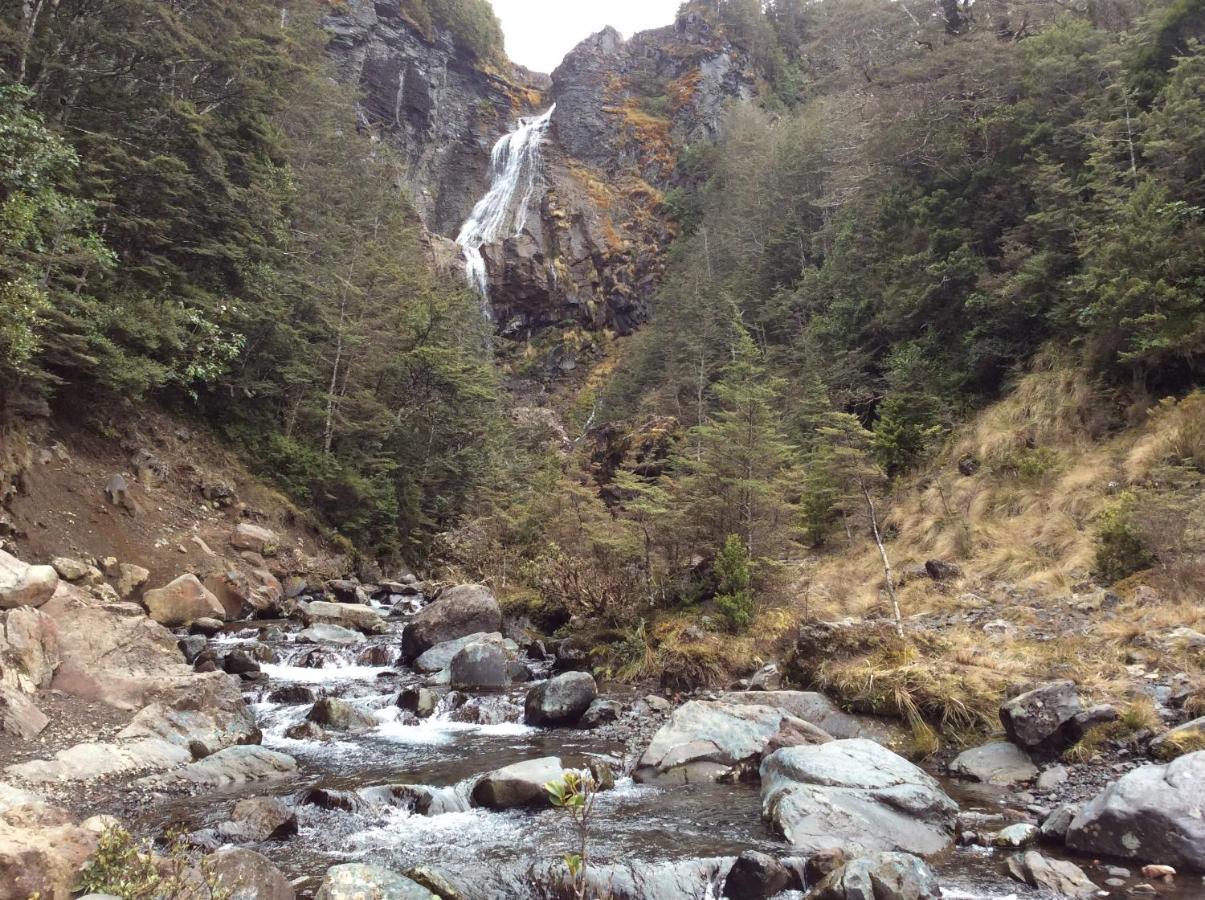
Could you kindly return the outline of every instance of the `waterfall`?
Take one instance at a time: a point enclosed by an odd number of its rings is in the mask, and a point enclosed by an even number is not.
[[[470,284],[483,298],[488,299],[488,276],[482,248],[504,236],[520,234],[525,226],[528,206],[535,192],[541,160],[540,150],[556,105],[540,116],[521,120],[517,129],[501,138],[494,146],[491,158],[492,180],[489,190],[476,205],[455,241],[463,250],[466,275]],[[520,201],[516,203],[521,187],[523,192]]]

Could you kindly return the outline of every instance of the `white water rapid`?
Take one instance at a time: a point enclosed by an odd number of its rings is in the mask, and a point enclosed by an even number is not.
[[[501,138],[494,146],[491,159],[492,179],[490,189],[475,206],[468,220],[464,224],[455,242],[463,249],[466,275],[470,284],[483,298],[488,299],[488,274],[481,248],[506,235],[519,235],[526,224],[527,210],[534,193],[539,175],[542,145],[556,105],[540,116],[521,120],[517,129]]]

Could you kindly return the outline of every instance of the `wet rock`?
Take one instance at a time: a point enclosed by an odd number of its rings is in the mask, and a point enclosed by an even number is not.
[[[807,858],[804,868],[806,884],[815,885],[843,866],[848,862],[847,856],[841,848],[828,848],[813,852]]]
[[[527,724],[535,726],[572,725],[580,720],[597,696],[597,686],[591,674],[580,672],[569,672],[554,677],[534,687],[527,693],[525,701],[525,719]]]
[[[327,810],[340,810],[348,812],[355,812],[361,809],[366,805],[366,801],[359,795],[354,792],[321,788],[312,788],[303,795],[300,801],[302,805],[314,806]]]
[[[845,713],[828,697],[818,692],[782,690],[770,691],[758,692],[729,692],[720,695],[719,700],[724,703],[769,706],[816,726],[836,739],[865,738],[890,746],[903,738],[903,731],[895,724],[887,720],[868,716],[856,716]]]
[[[809,896],[813,900],[940,900],[942,893],[938,880],[925,861],[911,854],[896,852],[882,852],[852,860],[825,878]]]
[[[361,864],[345,864],[329,868],[316,895],[316,900],[432,900],[433,894],[426,888],[400,874],[380,867]]]
[[[992,842],[996,847],[1019,849],[1035,844],[1041,838],[1041,831],[1037,826],[1025,823],[1018,823],[1004,828],[995,835]]]
[[[1149,765],[1133,770],[1107,787],[1086,805],[1071,823],[1066,835],[1067,846],[1083,852],[1144,861],[1155,859],[1205,873],[1205,750],[1185,755],[1165,765]]]
[[[472,643],[460,650],[453,658],[450,665],[450,683],[456,688],[497,689],[508,686],[511,682],[507,655],[498,645],[486,643]]]
[[[1075,900],[1088,900],[1097,896],[1099,889],[1078,866],[1066,860],[1050,859],[1033,850],[1010,857],[1007,862],[1008,873],[1016,880],[1042,890],[1050,891],[1054,896]]]
[[[374,729],[379,723],[377,719],[346,702],[335,698],[323,698],[314,704],[307,716],[307,721],[329,728],[341,731],[362,731]]]
[[[302,643],[331,644],[345,646],[363,642],[367,639],[362,633],[337,625],[325,623],[316,623],[298,633],[297,640]]]
[[[423,687],[409,687],[402,691],[397,702],[398,707],[413,714],[419,718],[426,718],[432,715],[438,707],[439,697],[435,692]]]
[[[722,894],[728,900],[767,900],[784,891],[803,889],[796,874],[774,858],[763,853],[747,850],[738,857],[725,879]]]
[[[266,698],[269,702],[287,705],[298,705],[315,702],[316,698],[315,692],[312,688],[302,685],[284,685],[270,692]]]
[[[215,895],[231,900],[295,900],[295,891],[283,874],[263,855],[246,849],[238,848],[223,848],[205,858],[205,867],[215,881]]]
[[[340,603],[366,605],[367,597],[362,586],[353,581],[342,579],[328,581],[326,586],[333,596],[336,602]]]
[[[216,597],[193,574],[186,574],[174,580],[164,587],[146,591],[143,598],[143,602],[153,620],[167,627],[188,626],[198,619],[204,618],[225,619],[226,611]]]
[[[235,649],[226,654],[223,660],[223,669],[228,673],[238,675],[261,672],[260,663],[247,652],[240,649]]]
[[[65,900],[73,895],[79,871],[98,846],[97,834],[76,824],[65,811],[39,805],[15,807],[0,813],[0,900],[29,900],[35,896],[48,900]]]
[[[49,724],[49,720],[34,703],[23,693],[13,688],[0,685],[0,734],[6,735],[28,741],[34,740]]]
[[[317,724],[308,721],[304,721],[288,728],[285,732],[285,737],[290,740],[307,741],[325,741],[328,737],[327,733]]]
[[[190,627],[190,633],[207,637],[213,637],[221,633],[224,629],[224,623],[220,618],[206,617],[195,620]]]
[[[1054,752],[1064,749],[1077,739],[1074,718],[1083,710],[1074,683],[1070,681],[1049,682],[1003,703],[1000,709],[1000,719],[1011,742],[1024,748]]]
[[[931,776],[901,757],[869,740],[855,739],[782,749],[767,757],[761,764],[763,815],[795,847],[805,852],[838,847],[852,854],[898,851],[926,856],[942,852],[952,844],[958,808]]]
[[[473,698],[454,708],[448,716],[451,721],[471,724],[492,725],[521,722],[523,713],[520,707],[502,697],[489,697],[487,698]]]
[[[45,604],[54,594],[59,582],[59,576],[51,566],[29,566],[0,549],[0,610],[11,609],[27,606],[37,608]]]
[[[190,664],[194,663],[201,654],[208,647],[208,639],[203,635],[191,635],[180,640],[177,645],[181,652],[186,662]]]
[[[489,643],[514,651],[513,643],[507,641],[500,632],[486,633],[482,632],[469,635],[449,641],[442,642],[427,650],[412,662],[412,666],[416,671],[427,674],[439,672],[448,668],[456,654],[469,645],[476,643]]]
[[[1000,785],[1008,785],[1032,781],[1038,774],[1038,770],[1026,754],[1013,744],[1006,742],[994,742],[963,752],[950,763],[949,772],[954,775],[974,781]]]
[[[675,783],[708,782],[745,775],[754,770],[773,741],[788,730],[793,742],[821,743],[832,740],[828,734],[815,726],[768,706],[742,705],[713,701],[690,701],[674,711],[669,721],[658,730],[639,760],[632,776],[639,782]]]
[[[258,797],[241,800],[234,805],[230,820],[219,824],[218,832],[224,839],[235,841],[260,842],[270,840],[284,840],[298,834],[298,822],[296,813],[279,798],[271,797]]]
[[[546,805],[548,801],[544,785],[563,776],[564,769],[559,758],[545,757],[504,767],[489,773],[481,778],[472,790],[472,801],[475,806],[498,810],[520,807]]]
[[[0,685],[31,693],[49,686],[61,661],[59,631],[55,620],[41,610],[26,606],[0,613]]]
[[[780,691],[784,682],[778,663],[771,662],[759,669],[750,679],[750,689],[756,691]]]
[[[397,653],[395,649],[389,646],[375,645],[364,649],[358,656],[356,661],[358,665],[369,667],[384,668],[394,665],[397,660]]]
[[[623,708],[619,701],[596,699],[590,705],[582,716],[579,724],[584,728],[593,729],[616,721],[622,713]]]
[[[384,619],[371,607],[355,604],[331,603],[317,600],[304,606],[304,614],[308,624],[323,623],[334,624],[359,631],[363,633],[379,635],[388,633],[388,626]]]
[[[464,900],[464,895],[439,872],[427,866],[418,866],[407,870],[405,876],[431,891],[434,896],[440,900]]]
[[[445,590],[437,600],[424,607],[407,626],[403,634],[403,651],[406,659],[415,659],[437,644],[482,632],[489,633],[500,632],[502,625],[501,610],[489,589],[481,585],[462,585]]]
[[[280,536],[269,529],[249,523],[240,523],[233,531],[230,537],[230,543],[236,550],[253,552],[265,557],[274,556],[280,547]]]

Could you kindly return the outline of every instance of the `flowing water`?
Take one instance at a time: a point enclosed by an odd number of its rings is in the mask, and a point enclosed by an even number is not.
[[[224,822],[236,797],[274,793],[298,802],[300,834],[288,840],[257,845],[298,885],[300,897],[311,896],[328,866],[351,860],[402,870],[421,865],[439,871],[470,900],[556,897],[540,886],[561,854],[571,849],[571,835],[562,814],[553,809],[500,812],[472,808],[468,799],[476,777],[500,766],[545,756],[559,756],[566,766],[580,767],[593,759],[607,760],[623,772],[625,746],[585,730],[529,728],[521,724],[523,690],[470,696],[446,694],[433,717],[419,721],[395,706],[399,691],[426,678],[395,664],[401,629],[411,610],[400,606],[390,615],[391,633],[348,647],[305,644],[276,628],[266,640],[254,629],[227,636],[218,643],[267,643],[278,662],[262,666],[270,682],[254,686],[248,696],[264,734],[263,745],[294,755],[301,770],[296,780],[175,801],[148,814],[147,825],[183,824],[195,830]],[[591,845],[592,864],[621,895],[654,900],[717,900],[727,861],[749,847],[789,860],[791,850],[762,822],[756,784],[653,787],[620,776],[614,789],[599,795]],[[984,849],[959,849],[934,862],[947,897],[956,900],[1040,896],[1002,876],[1004,856]],[[285,732],[303,720],[310,707],[305,690],[317,696],[338,696],[376,718],[373,730],[323,741],[290,739]],[[1001,796],[950,786],[963,809],[1000,813]],[[321,806],[304,802],[308,792],[317,786],[339,794],[340,803]],[[281,688],[304,689],[278,703]]]
[[[502,137],[494,146],[491,158],[492,181],[489,190],[476,205],[455,241],[463,251],[466,275],[470,284],[483,298],[488,300],[489,287],[487,269],[481,247],[509,236],[518,236],[525,228],[529,205],[534,195],[540,176],[541,148],[555,110],[555,105],[539,117],[522,119],[514,131]]]

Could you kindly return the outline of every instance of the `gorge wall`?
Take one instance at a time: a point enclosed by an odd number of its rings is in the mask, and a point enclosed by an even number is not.
[[[449,243],[489,185],[490,151],[496,141],[515,127],[519,117],[539,114],[556,104],[543,152],[541,184],[531,195],[522,230],[482,249],[490,286],[489,301],[500,334],[521,339],[555,326],[630,333],[644,320],[675,228],[663,207],[664,194],[679,181],[678,156],[687,146],[715,139],[728,101],[752,98],[758,77],[747,53],[732,43],[700,4],[688,4],[673,25],[625,39],[609,28],[580,43],[549,78],[508,63],[483,63],[438,28],[424,35],[396,0],[356,0],[324,21],[341,78],[360,87],[360,123],[396,148],[407,162],[406,189],[449,267],[460,255]]]

